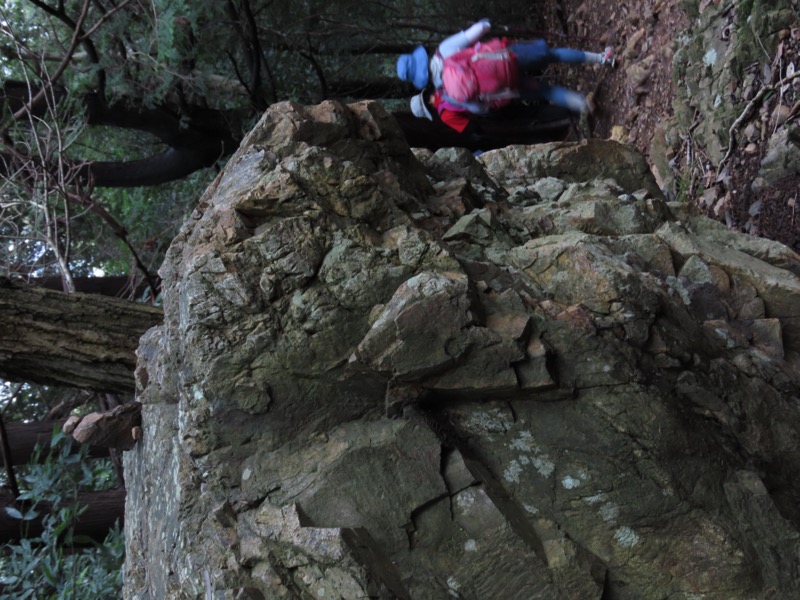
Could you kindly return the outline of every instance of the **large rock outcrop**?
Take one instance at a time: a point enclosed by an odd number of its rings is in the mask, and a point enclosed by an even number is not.
[[[139,351],[138,398],[143,404],[143,440],[125,459],[127,485],[125,594],[127,598],[315,598],[647,600],[664,598],[746,599],[800,596],[800,376],[800,257],[776,243],[741,235],[662,198],[641,155],[611,140],[510,147],[475,157],[464,151],[410,151],[391,117],[375,103],[305,107],[285,103],[271,107],[205,195],[170,250],[163,268],[165,323],[144,336]]]

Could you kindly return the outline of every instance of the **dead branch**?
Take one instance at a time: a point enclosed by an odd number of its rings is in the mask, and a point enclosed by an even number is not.
[[[81,27],[86,19],[91,0],[85,0],[78,21],[75,26],[72,38],[63,59],[52,76],[50,76],[48,81],[31,99],[26,106],[24,106],[14,113],[11,117],[15,120],[20,118],[31,111],[33,107],[39,103],[44,97],[49,87],[59,79],[71,62],[74,53],[81,41],[81,37],[80,33]]]
[[[736,139],[735,135],[746,120],[750,118],[754,109],[758,106],[765,95],[800,77],[800,71],[790,76],[784,78],[772,85],[766,85],[760,89],[758,93],[749,101],[740,115],[733,123],[729,129],[729,143],[726,153],[717,168],[717,174],[721,173],[722,169],[730,158],[736,146]]]

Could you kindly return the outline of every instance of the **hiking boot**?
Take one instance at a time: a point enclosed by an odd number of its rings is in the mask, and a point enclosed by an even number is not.
[[[604,51],[602,59],[601,64],[607,65],[613,68],[616,62],[616,58],[614,54],[614,50],[612,46],[607,46]]]

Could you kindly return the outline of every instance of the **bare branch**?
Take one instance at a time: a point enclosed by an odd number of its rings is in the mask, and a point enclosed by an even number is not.
[[[78,21],[75,26],[73,36],[67,51],[62,61],[57,68],[54,75],[50,76],[48,83],[39,90],[31,99],[26,106],[15,112],[12,116],[14,120],[19,119],[27,114],[31,112],[32,108],[42,100],[45,96],[47,88],[59,79],[68,66],[77,47],[81,41],[80,29],[87,16],[89,7],[91,0],[85,0]],[[4,125],[1,129],[6,129],[9,125]]]
[[[736,139],[735,134],[744,122],[752,115],[753,111],[760,103],[765,95],[800,77],[800,70],[790,76],[781,79],[773,85],[764,85],[758,92],[748,103],[738,117],[732,124],[729,129],[729,141],[727,151],[717,167],[717,173],[721,173],[723,168],[731,156],[736,145]]]
[[[70,201],[88,208],[103,220],[130,251],[134,259],[137,268],[146,279],[153,298],[158,294],[156,279],[148,270],[141,259],[137,251],[128,238],[127,230],[103,207],[95,202],[87,195],[66,192],[66,196]]]
[[[84,42],[90,38],[98,29],[116,13],[120,11],[128,5],[131,0],[124,0],[122,3],[114,7],[109,11],[102,15],[98,22],[87,31],[80,36],[80,42]]]

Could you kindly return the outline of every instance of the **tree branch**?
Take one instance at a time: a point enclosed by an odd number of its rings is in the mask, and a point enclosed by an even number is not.
[[[87,41],[91,36],[96,31],[117,12],[121,10],[132,1],[130,0],[124,0],[122,3],[114,7],[109,11],[103,14],[94,26],[80,36],[80,41],[83,42]]]
[[[12,115],[12,120],[18,120],[27,114],[44,98],[47,91],[61,76],[68,66],[77,47],[81,42],[81,38],[80,29],[87,16],[89,5],[92,0],[85,0],[78,21],[75,25],[73,35],[67,51],[62,61],[57,68],[54,75],[50,76],[42,87],[31,99],[26,106],[22,107]],[[5,124],[1,129],[5,129],[9,126]]]
[[[320,85],[321,99],[328,99],[328,87],[324,72],[315,57],[309,52],[302,51],[298,53],[304,58],[310,62],[318,78]]]
[[[740,115],[732,124],[729,129],[729,143],[726,153],[717,168],[717,174],[721,173],[725,165],[730,158],[736,145],[736,139],[735,134],[741,126],[750,116],[766,94],[800,77],[800,70],[789,77],[783,78],[775,84],[762,87],[758,92],[748,103]]]
[[[111,229],[129,250],[134,259],[137,268],[145,278],[148,284],[152,298],[157,298],[158,292],[156,280],[144,264],[136,250],[128,238],[127,231],[105,208],[93,201],[90,197],[64,191],[66,197],[69,201],[85,207],[100,217]],[[74,285],[72,291],[74,291]]]

